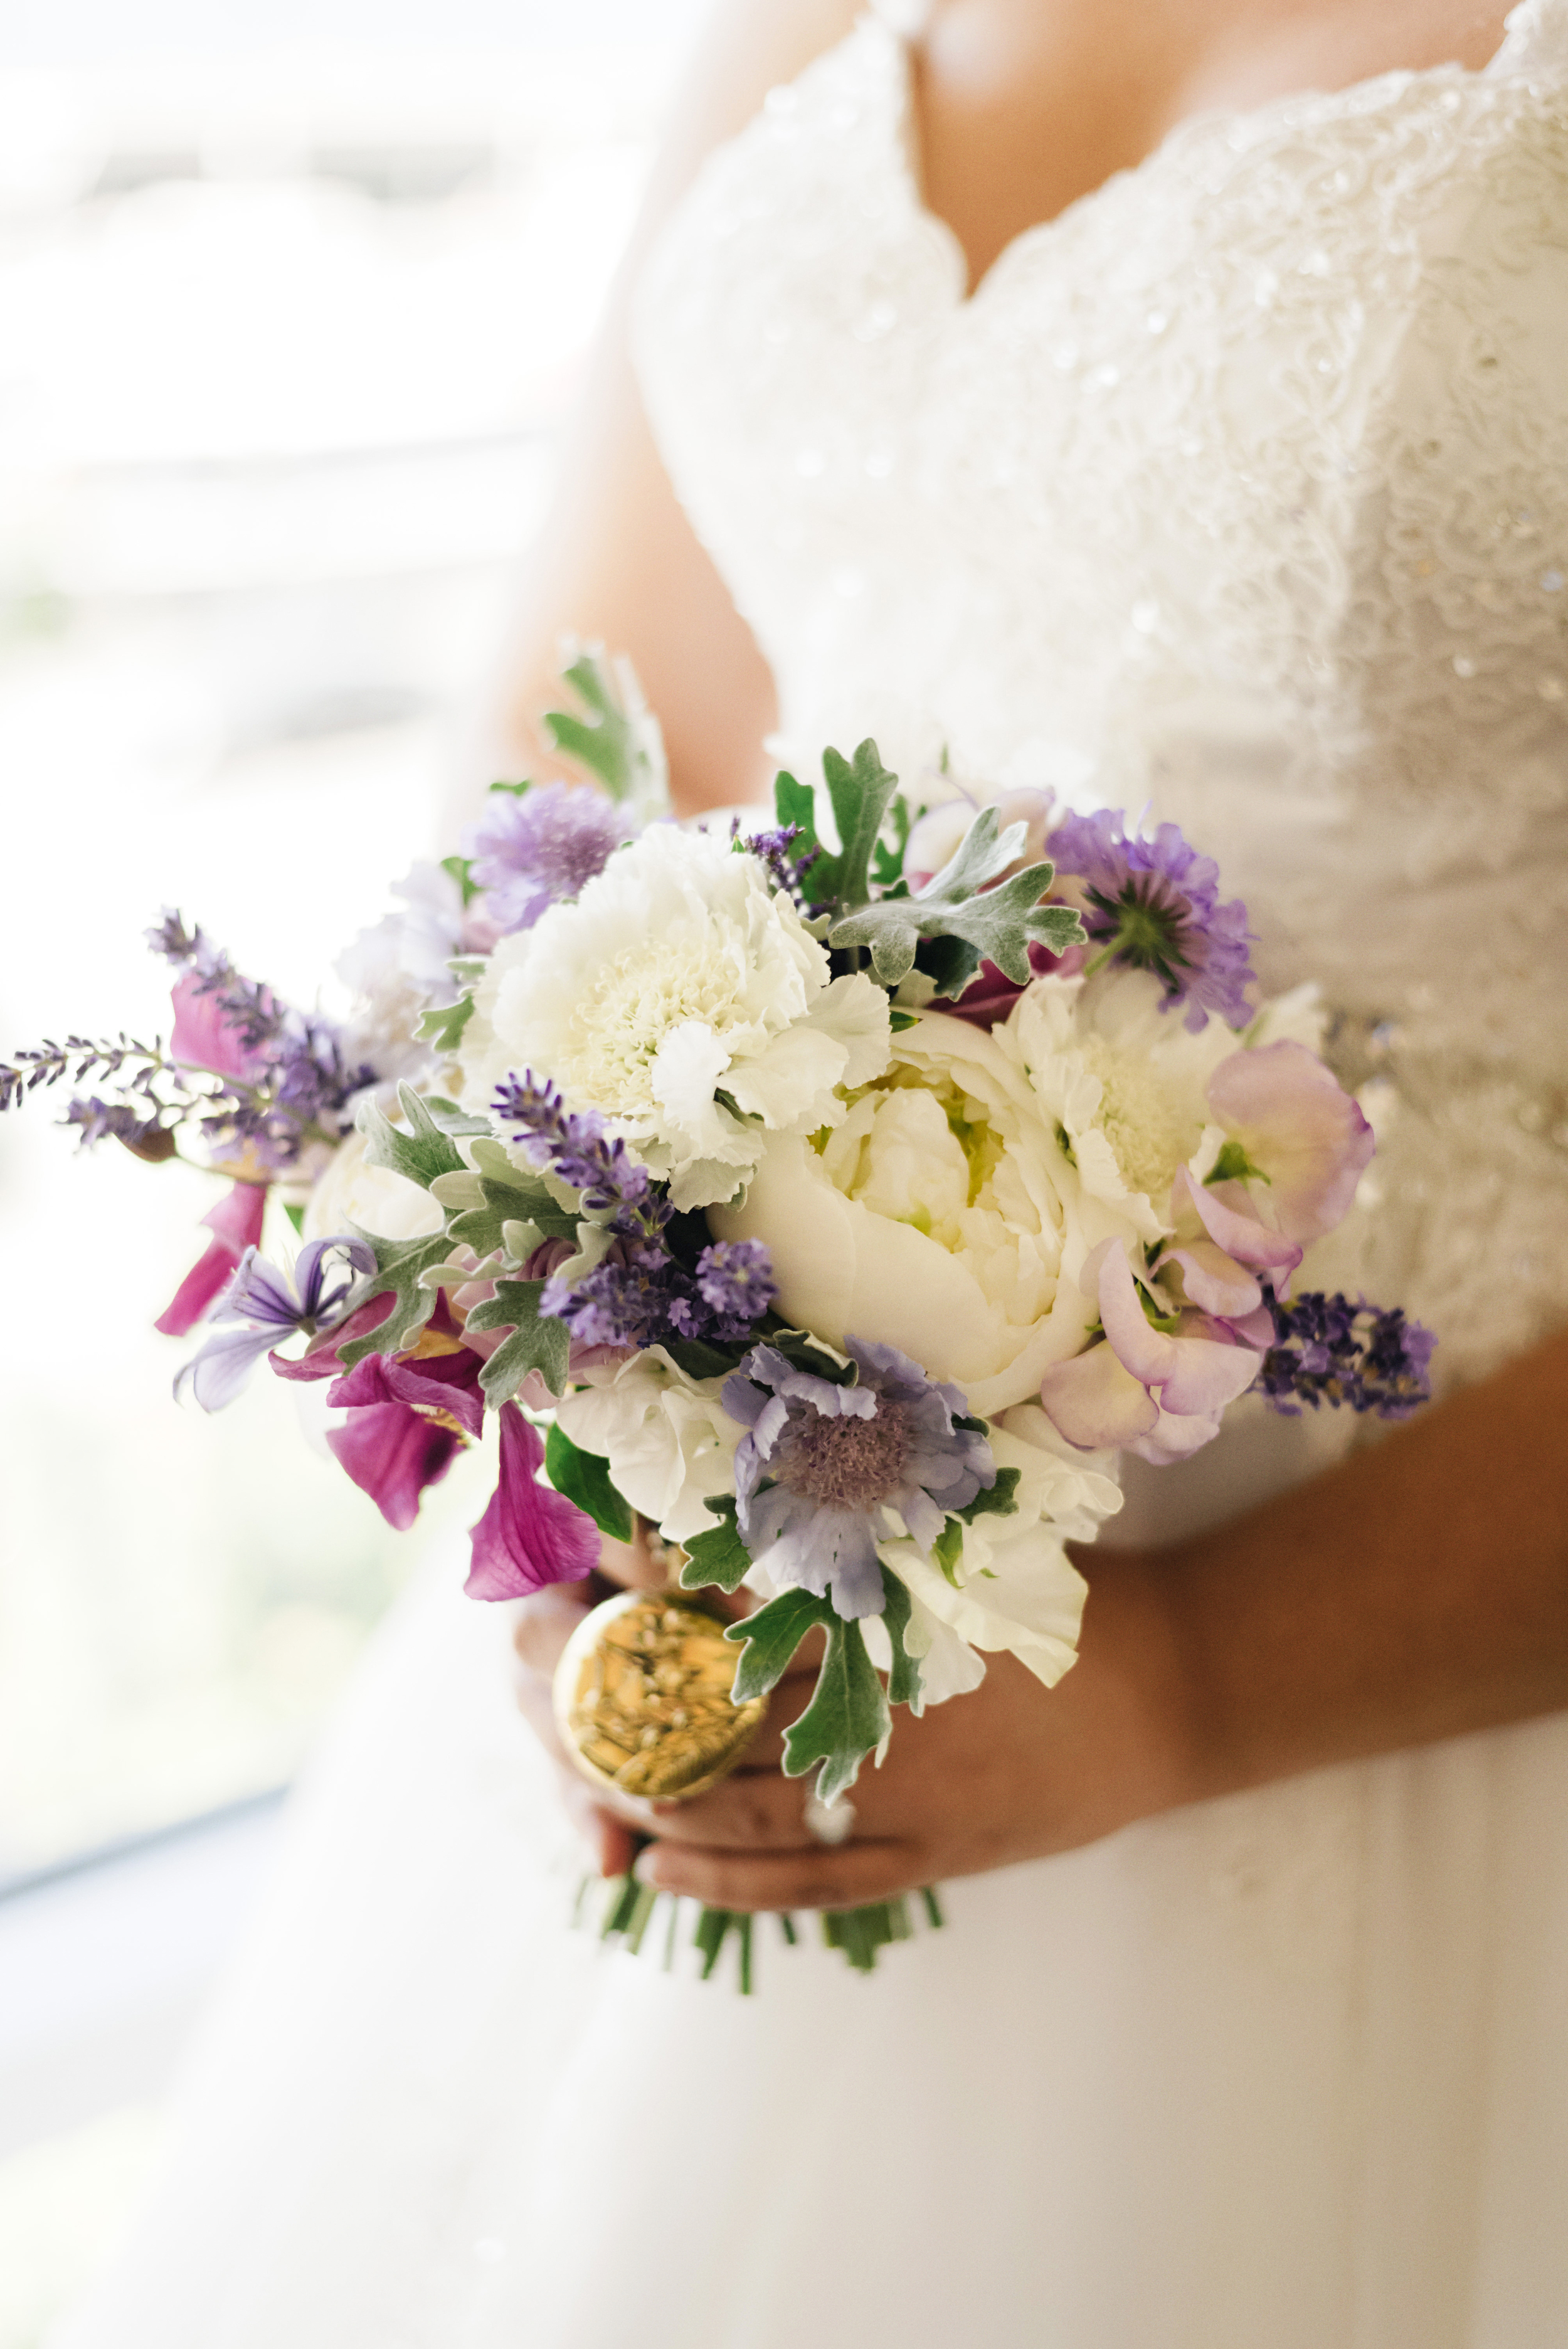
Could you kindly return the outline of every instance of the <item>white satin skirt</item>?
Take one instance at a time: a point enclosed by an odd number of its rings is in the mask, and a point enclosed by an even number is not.
[[[763,1923],[757,1996],[600,1945],[569,1926],[578,1861],[558,1822],[548,1766],[512,1712],[497,1619],[460,1596],[460,1562],[446,1555],[388,1623],[295,1810],[271,1907],[199,2050],[170,2168],[129,2248],[49,2349],[1553,2349],[1568,2341],[1568,1720],[1561,1718],[1314,1775],[1138,1826],[1090,1849],[949,1886],[946,1928],[892,1949],[868,1980],[813,1943],[789,1951]]]

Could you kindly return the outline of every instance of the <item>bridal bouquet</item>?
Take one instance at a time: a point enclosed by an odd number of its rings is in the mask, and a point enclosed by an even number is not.
[[[206,1249],[159,1326],[211,1331],[175,1383],[210,1411],[229,1402],[263,1355],[284,1379],[327,1382],[332,1452],[396,1526],[493,1417],[500,1480],[471,1537],[470,1594],[498,1600],[586,1576],[640,1515],[676,1557],[682,1586],[750,1591],[752,1610],[732,1625],[735,1704],[765,1698],[810,1632],[824,1638],[814,1695],[785,1735],[784,1765],[831,1806],[887,1746],[896,1706],[917,1712],[976,1686],[988,1653],[1010,1650],[1048,1687],[1072,1664],[1087,1586],[1067,1554],[1118,1507],[1117,1454],[1176,1463],[1215,1437],[1228,1407],[1253,1390],[1287,1413],[1328,1404],[1399,1417],[1425,1397],[1431,1338],[1398,1312],[1290,1288],[1305,1248],[1345,1217],[1374,1146],[1366,1120],[1318,1057],[1311,989],[1256,1006],[1244,907],[1220,898],[1217,868],[1167,823],[1146,837],[1116,814],[1075,815],[1030,791],[983,802],[942,779],[924,803],[882,767],[873,743],[824,755],[820,784],[778,777],[774,823],[668,821],[658,733],[624,667],[585,655],[566,672],[582,705],[548,721],[584,782],[497,785],[460,854],[403,883],[404,909],[359,938],[338,968],[352,1001],[338,1019],[294,1010],[172,914],[150,938],[177,971],[170,1040],[48,1043],[0,1072],[0,1106],[66,1075],[103,1089],[72,1100],[67,1123],[155,1161],[182,1151],[230,1177]],[[649,1785],[646,1744],[634,1733],[612,1775],[633,1791]]]

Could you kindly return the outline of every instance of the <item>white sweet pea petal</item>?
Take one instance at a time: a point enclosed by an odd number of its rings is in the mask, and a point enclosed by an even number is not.
[[[937,1564],[925,1560],[912,1543],[889,1544],[882,1553],[887,1563],[905,1584],[919,1607],[968,1646],[981,1651],[1014,1653],[1047,1687],[1053,1687],[1075,1661],[1087,1584],[1067,1558],[1059,1539],[1048,1528],[1037,1527],[1032,1542],[1018,1545],[1005,1571],[993,1579],[978,1575],[959,1588],[949,1583]]]
[[[655,1523],[666,1539],[681,1543],[714,1527],[717,1519],[703,1506],[707,1498],[734,1494],[734,1451],[743,1431],[722,1408],[719,1380],[693,1381],[681,1371],[663,1347],[654,1347],[617,1364],[607,1364],[583,1373],[585,1383],[561,1402],[556,1415],[563,1431],[579,1448],[607,1459],[614,1485],[633,1507]]]

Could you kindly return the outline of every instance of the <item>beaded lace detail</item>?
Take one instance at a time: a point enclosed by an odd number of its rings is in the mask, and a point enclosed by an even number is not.
[[[1358,1271],[1439,1323],[1449,1374],[1501,1358],[1568,1313],[1568,0],[1526,0],[1491,67],[1410,72],[1185,123],[1147,160],[1012,243],[971,297],[957,240],[921,202],[906,47],[891,25],[869,16],[710,161],[655,252],[638,296],[638,358],[650,412],[678,489],[776,670],[789,756],[872,733],[906,777],[937,761],[995,784],[1048,781],[1081,803],[1151,803],[1215,854],[1263,937],[1258,964],[1270,988],[1316,977],[1337,1012],[1345,1071],[1391,1110]]]

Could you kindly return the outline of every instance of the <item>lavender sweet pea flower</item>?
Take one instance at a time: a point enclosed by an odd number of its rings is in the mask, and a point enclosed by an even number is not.
[[[471,1531],[471,1568],[465,1586],[467,1596],[490,1601],[526,1595],[555,1583],[583,1579],[598,1566],[600,1537],[593,1519],[571,1502],[537,1481],[545,1449],[536,1430],[515,1403],[506,1402],[500,1413],[500,1477],[485,1514]]]
[[[480,820],[463,833],[463,849],[471,861],[470,878],[485,892],[490,914],[504,935],[531,928],[551,904],[577,897],[629,833],[623,813],[604,793],[592,788],[554,783],[533,787],[521,795],[505,790],[491,793]]]
[[[1126,837],[1121,811],[1102,811],[1091,817],[1070,816],[1049,835],[1045,845],[1061,880],[1080,884],[1082,920],[1097,954],[1088,969],[1112,960],[1154,972],[1165,987],[1164,1009],[1185,1002],[1187,1030],[1199,1033],[1212,1011],[1233,1027],[1243,1027],[1252,1015],[1245,990],[1253,983],[1245,907],[1240,901],[1219,903],[1217,864],[1191,848],[1175,824],[1161,824],[1151,838]]]
[[[828,1596],[845,1619],[880,1614],[885,1605],[877,1542],[896,1533],[886,1514],[894,1510],[910,1537],[928,1557],[950,1512],[964,1508],[995,1482],[995,1465],[985,1437],[955,1423],[967,1416],[967,1400],[959,1387],[930,1381],[916,1364],[892,1348],[848,1339],[844,1347],[856,1369],[854,1383],[843,1384],[799,1370],[774,1347],[758,1345],[723,1385],[723,1408],[749,1430],[736,1450],[738,1530],[751,1557],[778,1582]]]
[[[1047,1415],[1067,1441],[1086,1451],[1125,1447],[1156,1465],[1185,1458],[1218,1435],[1223,1411],[1253,1383],[1264,1359],[1263,1348],[1247,1344],[1226,1321],[1201,1311],[1182,1313],[1177,1331],[1156,1329],[1148,1319],[1123,1244],[1109,1238],[1091,1252],[1080,1281],[1085,1291],[1098,1298],[1105,1340],[1047,1371],[1039,1396]]]
[[[209,1312],[208,1319],[242,1325],[211,1340],[179,1372],[173,1388],[177,1399],[189,1381],[197,1403],[208,1413],[223,1408],[241,1392],[263,1354],[270,1351],[284,1335],[297,1330],[311,1337],[340,1316],[353,1287],[353,1274],[375,1272],[375,1251],[363,1240],[347,1235],[310,1241],[300,1252],[292,1276],[268,1264],[253,1246],[248,1247],[229,1285]]]

